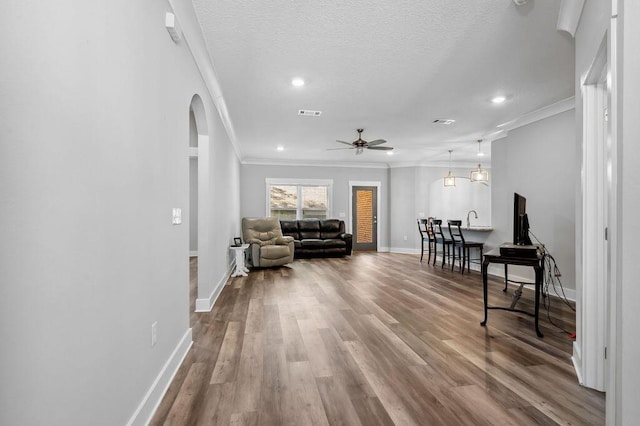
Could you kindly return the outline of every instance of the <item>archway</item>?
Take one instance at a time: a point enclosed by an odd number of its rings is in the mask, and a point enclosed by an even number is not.
[[[189,254],[190,274],[189,278],[190,314],[198,310],[196,304],[199,294],[200,283],[204,282],[203,277],[204,266],[200,259],[207,240],[206,223],[207,212],[205,199],[208,188],[209,165],[208,156],[209,140],[208,127],[204,105],[200,96],[196,94],[192,97],[189,108],[189,147],[188,151],[189,159]]]

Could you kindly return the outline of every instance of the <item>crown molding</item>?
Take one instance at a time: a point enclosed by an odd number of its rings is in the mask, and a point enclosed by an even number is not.
[[[233,124],[227,108],[222,89],[219,83],[212,59],[209,54],[200,25],[198,21],[191,1],[167,0],[169,6],[176,17],[182,31],[184,39],[203,81],[207,88],[231,143],[238,160],[242,158],[240,149]]]
[[[347,162],[323,161],[301,160],[284,160],[262,159],[244,159],[240,161],[242,165],[258,165],[281,166],[292,166],[315,167],[333,167],[356,168],[365,168],[386,169],[390,168],[390,165],[386,163],[369,163]]]
[[[525,126],[544,119],[548,118],[575,108],[575,96],[573,96],[539,109],[523,115],[499,126],[498,130],[487,134],[485,138],[492,140],[497,140],[508,136],[509,131]]]
[[[431,162],[427,161],[417,162],[404,162],[390,163],[389,166],[390,169],[397,168],[420,167],[440,168],[445,169],[452,168],[450,169],[463,168],[476,168],[479,163],[483,164],[483,169],[491,169],[491,164],[484,165],[486,159],[483,161],[454,162],[452,162],[450,167],[448,163],[438,162]]]

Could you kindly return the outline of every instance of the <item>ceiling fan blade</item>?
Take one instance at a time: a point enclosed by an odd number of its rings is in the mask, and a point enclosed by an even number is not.
[[[353,144],[352,143],[339,140],[336,140],[336,142],[352,146],[353,148]]]
[[[370,146],[366,148],[368,149],[375,150],[391,150],[395,149],[392,147],[388,147],[374,146]]]
[[[387,141],[383,139],[379,139],[369,142],[368,143],[369,147],[374,146],[386,143]]]
[[[355,149],[355,147],[350,147],[352,148],[329,148],[326,150],[342,150],[351,149]]]

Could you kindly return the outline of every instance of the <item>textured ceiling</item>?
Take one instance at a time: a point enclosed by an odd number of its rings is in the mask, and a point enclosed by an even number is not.
[[[475,160],[476,140],[497,131],[496,126],[572,96],[574,91],[573,41],[568,34],[555,30],[560,2],[555,0],[530,0],[525,6],[516,6],[512,0],[422,0],[387,1],[271,0],[192,0],[223,92],[244,161],[262,160],[387,163],[428,162],[448,161],[447,149],[453,149],[454,161]],[[367,151],[356,157],[353,150],[327,150],[340,147],[334,140],[354,141],[359,127],[364,128],[363,140],[383,139],[395,148],[393,157],[381,151]],[[321,110],[319,118],[297,116],[298,109]],[[507,95],[508,100],[499,106],[489,100],[497,94]],[[290,85],[293,77],[302,77],[307,83],[299,89]],[[457,121],[449,126],[432,123],[437,118],[451,118]],[[277,145],[282,145],[285,151],[276,151]]]

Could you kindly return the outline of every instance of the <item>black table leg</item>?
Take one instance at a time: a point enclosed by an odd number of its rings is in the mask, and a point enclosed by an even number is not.
[[[508,266],[505,262],[504,266],[505,284],[505,288],[504,286],[503,292],[505,292],[507,291],[508,283]]]
[[[484,320],[480,324],[485,327],[487,322],[488,302],[488,276],[487,272],[488,266],[488,262],[484,261],[482,264],[483,289],[484,309]]]
[[[540,296],[542,284],[543,272],[541,267],[535,267],[535,305],[534,307],[535,329],[538,337],[543,337],[543,335],[539,328],[539,310]]]

